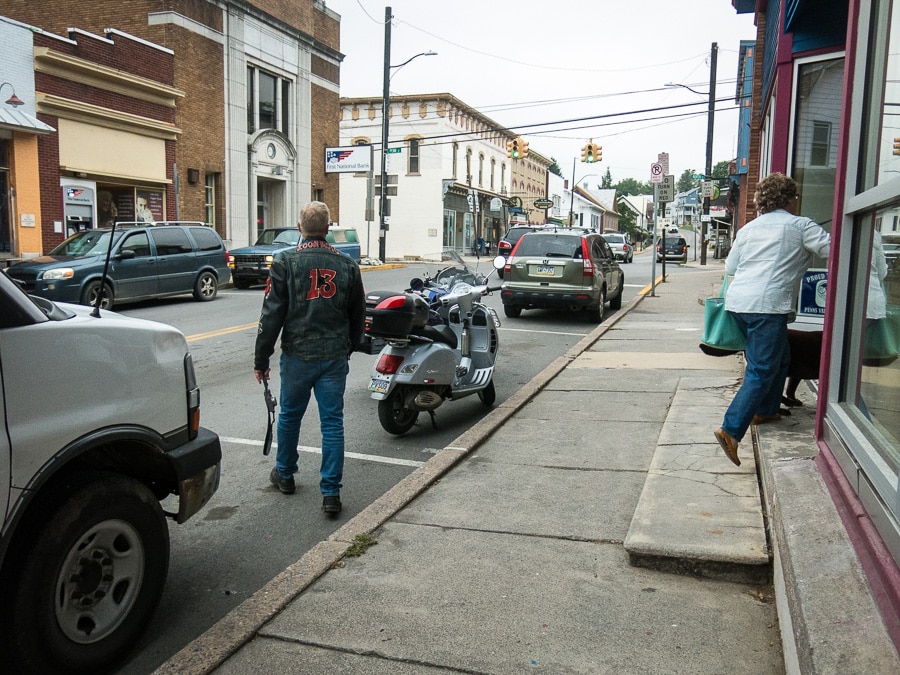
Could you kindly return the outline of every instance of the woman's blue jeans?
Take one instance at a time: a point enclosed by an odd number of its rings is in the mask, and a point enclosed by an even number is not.
[[[747,338],[745,353],[746,364],[743,382],[727,410],[722,428],[738,441],[742,439],[750,425],[754,415],[774,415],[778,413],[790,362],[790,350],[787,336],[788,314],[731,313],[737,320]]]
[[[301,423],[313,391],[318,405],[322,442],[322,456],[320,472],[320,489],[323,496],[338,495],[341,487],[344,458],[344,430],[343,417],[344,395],[349,366],[348,359],[344,358],[326,361],[306,361],[282,352],[280,360],[281,397],[280,401],[281,409],[278,416],[276,467],[280,476],[287,478],[298,471],[298,447]]]

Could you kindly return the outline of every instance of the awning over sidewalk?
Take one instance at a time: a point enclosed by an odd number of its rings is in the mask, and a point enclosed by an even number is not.
[[[16,132],[21,132],[37,134],[49,134],[57,130],[46,124],[29,114],[7,106],[0,106],[0,129],[4,129]]]

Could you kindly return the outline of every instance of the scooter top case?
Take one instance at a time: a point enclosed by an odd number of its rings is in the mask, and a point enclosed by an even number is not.
[[[422,328],[427,324],[429,312],[428,303],[421,297],[412,293],[403,293],[379,291],[366,294],[366,322],[365,331],[367,335],[386,339],[401,340],[406,340],[414,328]]]

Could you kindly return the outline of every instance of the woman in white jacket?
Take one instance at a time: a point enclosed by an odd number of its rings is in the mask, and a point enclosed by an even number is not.
[[[726,412],[722,426],[715,431],[715,436],[729,459],[740,466],[737,449],[750,424],[777,421],[790,358],[787,336],[787,324],[795,319],[795,309],[802,277],[814,255],[827,258],[830,250],[830,235],[814,221],[796,214],[799,196],[796,181],[783,174],[774,172],[759,182],[754,198],[760,215],[739,230],[725,264],[726,274],[735,276],[726,293],[725,307],[736,319],[747,338],[745,356],[746,363],[743,383]]]

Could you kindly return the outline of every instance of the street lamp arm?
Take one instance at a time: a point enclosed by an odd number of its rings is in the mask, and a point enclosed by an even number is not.
[[[701,92],[694,89],[684,84],[670,82],[665,84],[666,87],[679,87],[687,89],[692,92],[699,95],[704,96],[709,96],[709,92]]]
[[[400,68],[411,62],[413,60],[421,56],[426,56],[437,55],[437,52],[431,51],[420,53],[411,57],[402,63],[397,65],[390,66],[391,69],[395,69]]]

